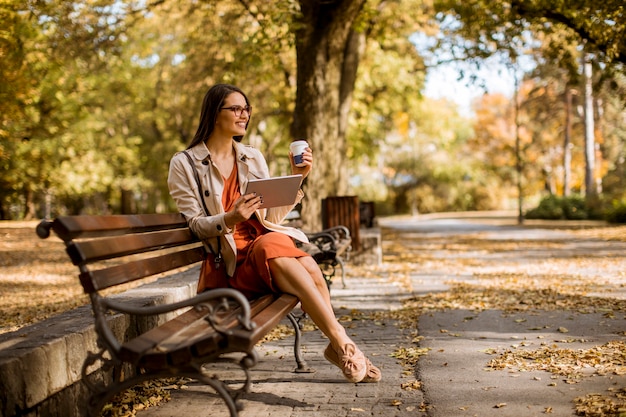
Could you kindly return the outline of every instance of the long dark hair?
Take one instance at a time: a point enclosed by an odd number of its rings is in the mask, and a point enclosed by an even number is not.
[[[213,132],[217,115],[223,105],[226,98],[231,94],[235,92],[240,93],[244,98],[248,106],[250,104],[248,98],[243,91],[234,85],[224,84],[216,84],[209,89],[204,97],[200,117],[198,128],[192,140],[187,149],[191,148],[201,142],[206,140]],[[238,135],[235,140],[240,141],[242,137]]]

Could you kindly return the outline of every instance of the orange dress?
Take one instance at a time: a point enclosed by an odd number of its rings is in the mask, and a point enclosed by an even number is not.
[[[279,257],[292,257],[297,258],[310,255],[296,247],[292,238],[282,233],[270,231],[262,226],[255,215],[248,220],[235,225],[234,235],[237,251],[236,269],[234,275],[229,280],[229,286],[242,292],[246,297],[251,298],[266,294],[279,292],[273,282],[268,262],[271,259]],[[237,163],[234,168],[229,178],[225,180],[224,191],[222,197],[222,203],[225,211],[229,211],[241,195],[238,182]]]

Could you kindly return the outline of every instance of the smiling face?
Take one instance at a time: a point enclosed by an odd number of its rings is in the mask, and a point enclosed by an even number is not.
[[[233,92],[226,97],[223,104],[217,114],[215,125],[215,133],[217,134],[231,137],[236,136],[243,136],[246,131],[246,127],[250,116],[248,111],[241,111],[238,117],[233,109],[234,108],[239,107],[245,109],[248,105],[244,96],[237,92]]]

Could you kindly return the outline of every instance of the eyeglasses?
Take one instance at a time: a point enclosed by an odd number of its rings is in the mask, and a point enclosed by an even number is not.
[[[252,108],[251,106],[247,106],[243,107],[238,105],[232,105],[234,106],[220,108],[220,110],[230,110],[234,113],[235,117],[239,117],[241,116],[243,111],[247,111],[245,112],[250,116],[251,116]]]

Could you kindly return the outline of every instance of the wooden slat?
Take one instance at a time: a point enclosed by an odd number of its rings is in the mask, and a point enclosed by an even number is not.
[[[357,196],[330,196],[322,199],[322,221],[324,229],[330,228],[336,226],[342,225],[347,227],[351,236],[353,249],[357,252],[360,248],[360,234],[359,201]]]
[[[177,229],[138,234],[134,234],[82,241],[73,241],[67,248],[67,252],[75,266],[98,261],[105,260],[128,255],[135,254],[187,244],[199,241],[186,226],[184,229]]]
[[[249,344],[250,345],[238,347],[246,347],[250,349],[257,343],[271,330],[298,304],[299,300],[294,296],[286,294],[282,294],[279,298],[275,300],[272,304],[256,315],[253,320],[255,327],[250,335]],[[229,343],[234,346],[239,344],[231,340]]]
[[[160,326],[152,329],[129,341],[123,344],[120,351],[120,355],[121,359],[132,363],[136,361],[136,358],[158,345],[161,341],[169,337],[180,329],[188,326],[195,321],[200,320],[204,321],[205,311],[200,311],[192,308]]]
[[[250,316],[254,317],[262,311],[270,306],[274,301],[276,295],[269,294],[254,300],[250,302]],[[195,356],[202,357],[211,353],[211,345],[206,342],[206,340],[200,339],[191,339],[193,346],[193,352]],[[232,317],[230,322],[226,320],[222,321],[221,326],[228,328],[233,328],[233,326],[238,325],[238,321],[236,319],[237,315]]]
[[[211,341],[200,335],[196,334],[192,331],[186,331],[162,344],[161,346],[171,350],[181,349],[186,343],[192,346],[193,355],[196,357],[203,357],[211,354],[215,351],[215,347]],[[251,316],[253,317],[266,308],[271,305],[275,297],[274,295],[267,295],[250,302]],[[240,312],[236,311],[234,315],[230,315],[222,320],[220,327],[230,329],[240,325],[237,318]]]
[[[130,233],[137,233],[175,228],[186,227],[186,222],[183,216],[178,213],[173,214],[152,214],[130,215],[111,215],[91,216],[87,215],[69,216],[61,216],[55,219],[52,224],[52,228],[57,235],[66,242],[72,239],[77,238],[108,236]]]
[[[149,330],[124,344],[123,349],[136,355],[140,355],[176,336],[179,332],[183,331],[190,326],[194,322],[199,320],[206,323],[205,317],[207,314],[207,310],[197,310],[194,308],[180,315],[158,327]],[[235,323],[236,316],[241,311],[237,308],[228,311],[222,319],[227,327]],[[221,302],[223,298],[207,301],[206,304],[215,305]]]
[[[79,275],[82,286],[86,293],[89,293],[150,276],[195,263],[204,259],[206,255],[205,249],[201,246],[182,251],[130,262],[124,264],[98,270],[84,272]]]
[[[142,367],[159,369],[165,366],[185,364],[189,362],[194,356],[194,352],[190,343],[187,339],[183,345],[174,350],[169,349],[161,344],[156,345],[151,349],[145,351],[138,355],[139,359],[138,364]],[[202,319],[194,322],[183,329],[185,333],[192,332],[196,336],[201,335],[206,349],[210,354],[214,354],[219,351],[220,344],[225,338],[223,335],[215,331],[206,320]],[[175,332],[174,339],[184,337]],[[172,339],[171,333],[167,339]]]

